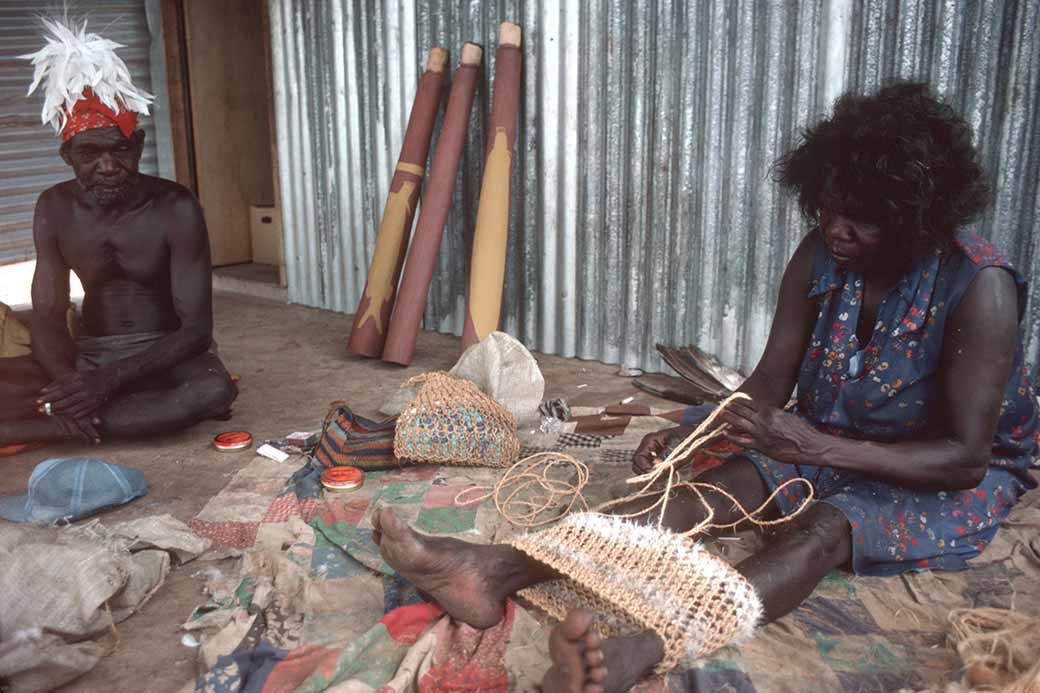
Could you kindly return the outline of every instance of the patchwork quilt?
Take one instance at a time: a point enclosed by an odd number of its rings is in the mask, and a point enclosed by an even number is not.
[[[455,497],[474,486],[491,486],[502,472],[494,469],[418,466],[367,473],[362,488],[346,494],[322,495],[317,478],[321,467],[297,456],[282,464],[260,457],[238,473],[192,522],[192,529],[215,542],[208,584],[209,601],[196,609],[184,627],[204,635],[200,654],[205,672],[195,684],[198,691],[533,691],[548,667],[547,633],[551,623],[539,612],[511,601],[502,624],[482,632],[454,622],[384,563],[372,538],[371,514],[377,506],[388,506],[422,532],[478,542],[498,542],[520,530],[500,518],[491,501],[463,506]],[[1040,493],[1032,492],[1016,507],[994,542],[968,572],[954,573],[915,573],[893,578],[862,578],[835,570],[799,609],[763,629],[743,647],[724,649],[708,660],[686,663],[677,672],[642,683],[642,691],[851,691],[939,690],[956,672],[958,657],[946,644],[947,614],[952,608],[993,606],[1040,614]],[[624,490],[633,452],[645,434],[679,422],[681,411],[657,411],[638,406],[617,406],[604,409],[577,409],[558,434],[521,431],[525,454],[547,450],[563,451],[589,464],[591,476],[585,495],[593,504]],[[711,541],[708,548],[734,562],[752,552],[761,540],[750,532]]]

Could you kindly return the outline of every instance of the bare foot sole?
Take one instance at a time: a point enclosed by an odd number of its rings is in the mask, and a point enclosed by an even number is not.
[[[649,632],[636,635],[603,640],[592,629],[594,617],[592,613],[578,609],[570,612],[562,623],[553,629],[550,638],[550,653],[553,664],[543,679],[542,686],[543,693],[619,693],[630,690],[637,682],[651,671],[663,657],[663,644],[656,634]]]
[[[501,563],[498,547],[473,544],[450,538],[433,538],[420,535],[411,529],[390,510],[383,507],[373,515],[374,538],[385,561],[401,575],[432,598],[453,618],[479,629],[486,629],[499,623],[503,616],[505,596],[492,587],[501,583],[497,569]]]

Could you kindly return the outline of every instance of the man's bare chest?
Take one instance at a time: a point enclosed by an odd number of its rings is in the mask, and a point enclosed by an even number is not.
[[[59,246],[66,261],[85,284],[98,285],[114,279],[128,279],[145,285],[168,278],[169,250],[160,224],[150,223],[147,217],[139,217],[130,222],[116,223],[105,223],[77,221],[64,230],[59,237]]]

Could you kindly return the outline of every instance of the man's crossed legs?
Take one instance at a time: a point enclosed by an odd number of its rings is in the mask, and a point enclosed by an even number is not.
[[[105,437],[136,437],[163,433],[185,428],[207,419],[227,417],[238,391],[217,354],[207,352],[175,366],[161,376],[138,384],[131,389],[117,392],[95,415],[97,430]],[[84,438],[74,422],[59,416],[49,417],[39,412],[40,390],[48,385],[50,380],[36,362],[28,356],[0,359],[0,444],[19,442],[54,441]]]

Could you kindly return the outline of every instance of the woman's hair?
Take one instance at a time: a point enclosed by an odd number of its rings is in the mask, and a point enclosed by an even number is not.
[[[821,210],[826,209],[860,222],[876,224],[896,243],[914,255],[949,249],[954,232],[988,207],[991,192],[973,143],[972,127],[947,104],[933,97],[925,83],[896,82],[869,96],[845,93],[836,102],[831,115],[803,132],[801,143],[777,160],[774,167],[776,181],[797,196],[802,213],[810,222],[818,222]]]

